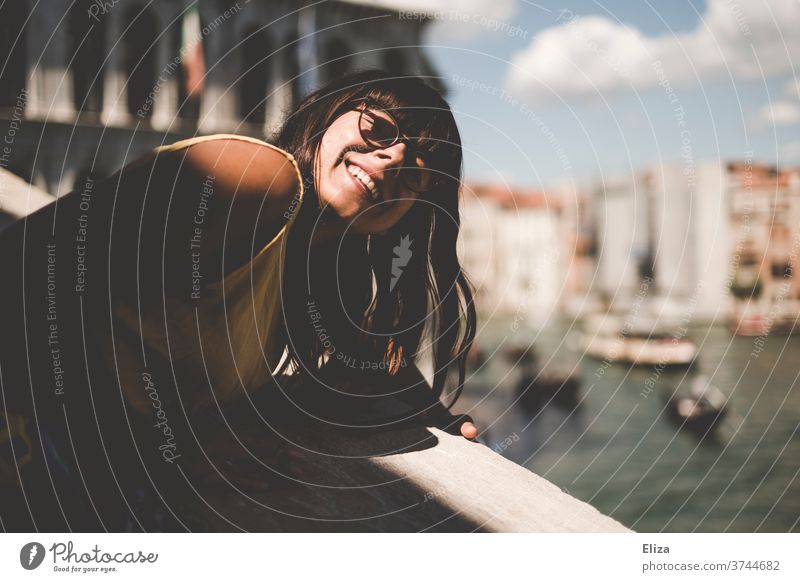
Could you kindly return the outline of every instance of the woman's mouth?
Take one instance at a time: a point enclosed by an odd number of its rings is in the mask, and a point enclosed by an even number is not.
[[[345,165],[345,170],[348,174],[350,178],[356,185],[366,198],[374,202],[378,197],[378,192],[377,187],[372,181],[361,169],[354,165]],[[367,182],[372,185],[368,187]],[[360,174],[362,178],[359,177]]]

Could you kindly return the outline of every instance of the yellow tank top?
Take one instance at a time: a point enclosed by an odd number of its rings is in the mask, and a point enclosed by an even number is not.
[[[297,174],[299,190],[292,205],[292,214],[280,231],[248,262],[215,283],[202,283],[196,296],[164,297],[163,306],[138,305],[135,300],[112,299],[113,341],[101,342],[110,366],[116,368],[122,388],[129,403],[141,412],[151,414],[161,386],[168,382],[176,386],[180,406],[187,412],[233,399],[268,385],[273,372],[283,356],[283,349],[276,342],[282,315],[281,306],[283,269],[288,233],[298,214],[303,195],[303,181],[295,158],[289,153],[269,143],[245,136],[219,134],[192,138],[156,148],[138,163],[144,163],[161,153],[177,151],[201,142],[218,139],[233,139],[256,143],[280,152],[290,160]],[[175,409],[168,414],[181,414]]]

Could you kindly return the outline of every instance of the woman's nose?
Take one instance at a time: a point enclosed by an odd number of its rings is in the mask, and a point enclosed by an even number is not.
[[[402,141],[399,142],[388,147],[375,150],[373,153],[378,156],[386,169],[398,168],[402,166],[406,155],[407,145]]]

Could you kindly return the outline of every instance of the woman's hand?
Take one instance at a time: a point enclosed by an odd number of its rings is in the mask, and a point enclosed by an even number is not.
[[[472,418],[467,414],[454,415],[437,399],[434,403],[430,397],[430,387],[425,378],[414,363],[388,377],[389,381],[394,383],[394,389],[398,391],[397,398],[423,411],[422,417],[451,434],[460,435],[472,441],[477,438],[479,431]]]
[[[460,435],[469,440],[475,442],[479,432],[473,420],[469,415],[462,414],[460,415],[450,415],[449,419],[446,419],[441,427],[447,432],[456,436]],[[451,414],[442,406],[445,412],[441,414]]]
[[[478,435],[478,430],[474,423],[470,421],[466,421],[462,423],[460,428],[462,436],[470,440],[474,440]]]

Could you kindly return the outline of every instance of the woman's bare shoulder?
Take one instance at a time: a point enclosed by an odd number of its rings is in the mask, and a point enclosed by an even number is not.
[[[197,225],[188,217],[194,217],[202,195],[208,206],[202,222],[202,242],[206,268],[213,269],[207,273],[208,281],[217,281],[233,270],[248,262],[280,232],[293,210],[299,208],[297,200],[302,193],[302,181],[296,161],[289,153],[258,140],[225,135],[198,138],[187,142],[179,142],[158,152],[159,157],[166,154],[170,161],[166,175],[170,177],[171,165],[176,164],[177,182],[170,203],[170,214],[175,218],[167,246],[176,248],[176,260],[185,260],[181,250]]]
[[[213,177],[215,193],[236,197],[238,203],[246,203],[249,198],[260,205],[265,195],[282,204],[277,204],[265,209],[271,216],[263,216],[264,220],[281,216],[285,210],[282,206],[288,206],[301,188],[301,178],[294,157],[284,150],[256,140],[251,141],[236,138],[232,136],[221,136],[217,138],[200,141],[187,147],[185,151],[185,163],[200,176]]]

